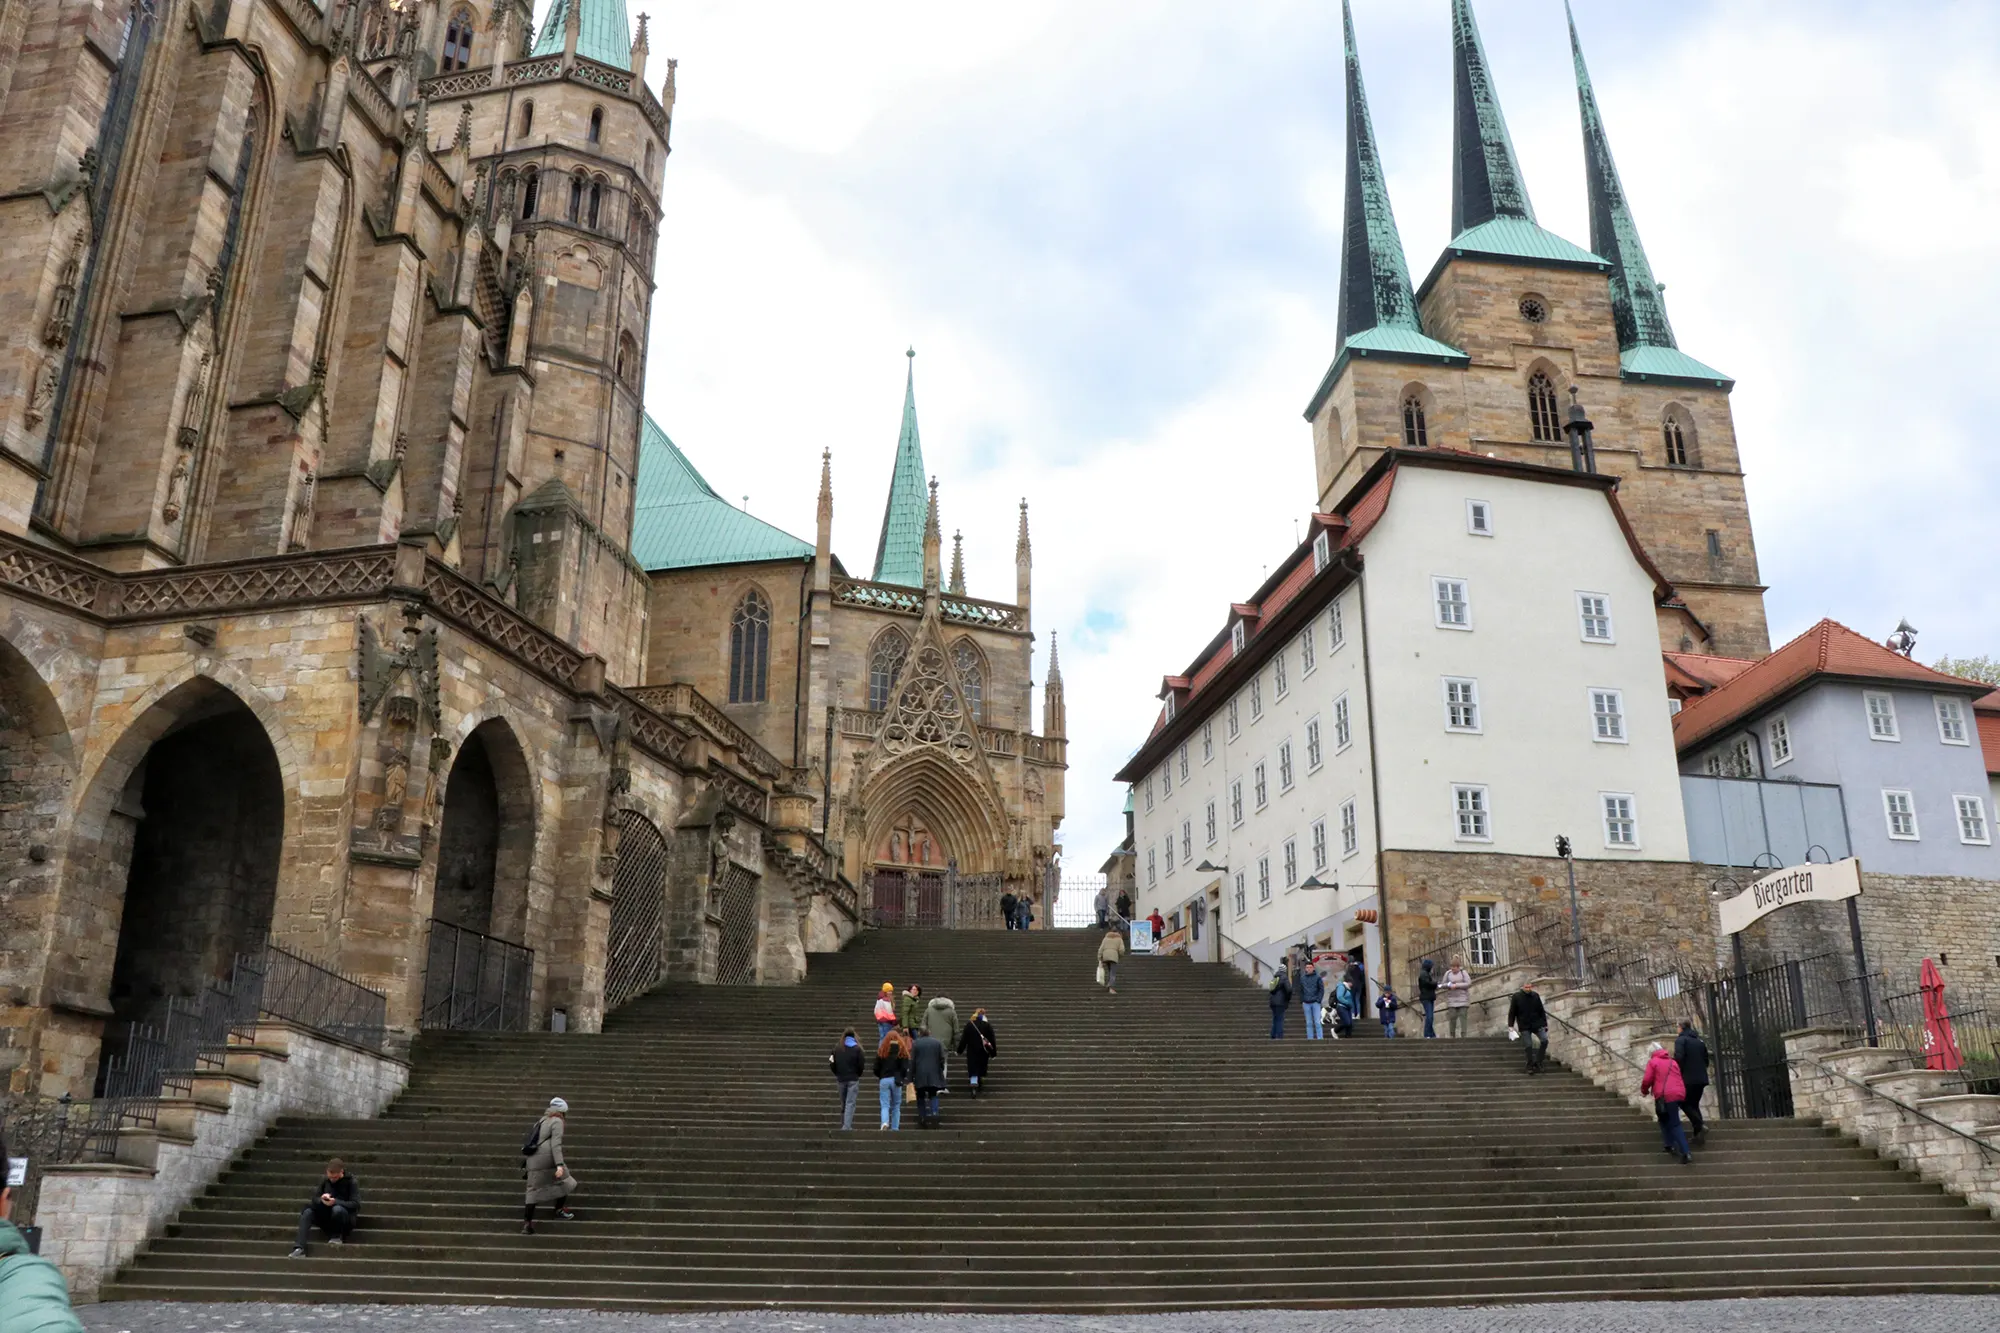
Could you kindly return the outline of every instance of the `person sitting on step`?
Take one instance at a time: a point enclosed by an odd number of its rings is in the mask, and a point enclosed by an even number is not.
[[[317,1226],[324,1230],[329,1245],[343,1245],[354,1230],[361,1208],[357,1181],[346,1170],[342,1159],[336,1157],[326,1163],[323,1178],[310,1201],[301,1211],[295,1244],[290,1257],[298,1258],[306,1255],[312,1227]]]
[[[575,1176],[567,1170],[563,1147],[564,1128],[568,1106],[562,1097],[554,1097],[533,1132],[532,1149],[526,1160],[527,1182],[523,1218],[522,1234],[535,1234],[534,1218],[537,1207],[545,1203],[556,1205],[555,1217],[572,1221],[575,1216],[565,1202],[576,1186]]]

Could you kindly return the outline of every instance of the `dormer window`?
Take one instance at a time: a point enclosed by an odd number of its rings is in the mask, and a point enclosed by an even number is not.
[[[1326,531],[1322,531],[1315,536],[1313,543],[1313,566],[1315,575],[1321,572],[1331,563],[1330,536]]]
[[[1231,635],[1232,650],[1234,654],[1241,654],[1245,648],[1247,637],[1245,622],[1240,619],[1232,624]]]

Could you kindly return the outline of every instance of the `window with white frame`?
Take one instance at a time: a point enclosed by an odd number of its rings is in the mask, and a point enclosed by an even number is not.
[[[1171,876],[1175,868],[1175,849],[1174,838],[1170,832],[1164,840],[1164,871],[1166,875]]]
[[[1181,840],[1182,858],[1184,862],[1192,862],[1192,820],[1184,820],[1181,829]]]
[[[1913,797],[1910,791],[1885,789],[1882,794],[1889,838],[1900,840],[1918,840],[1919,836]]]
[[[1627,738],[1622,702],[1622,690],[1593,688],[1589,691],[1590,697],[1594,740],[1609,742],[1625,742]]]
[[[1603,793],[1601,796],[1605,845],[1610,848],[1631,849],[1639,845],[1634,796],[1621,793]]]
[[[1295,838],[1287,838],[1282,847],[1283,888],[1288,891],[1298,884],[1298,862]]]
[[[1457,841],[1491,841],[1490,812],[1487,788],[1482,785],[1456,784],[1452,787]]]
[[[1790,761],[1793,756],[1787,716],[1780,716],[1771,720],[1767,729],[1767,746],[1770,763],[1774,768]]]
[[[1352,743],[1352,731],[1348,696],[1344,694],[1335,700],[1333,708],[1336,752],[1345,750]]]
[[[1311,828],[1311,845],[1313,868],[1315,872],[1326,869],[1328,864],[1328,852],[1326,823],[1324,819],[1313,821]]]
[[[1176,712],[1176,696],[1170,691],[1164,697],[1164,703],[1163,712],[1165,721],[1172,722]]]
[[[1279,779],[1281,792],[1290,790],[1294,781],[1294,770],[1291,741],[1287,740],[1279,746]]]
[[[1261,811],[1268,803],[1268,787],[1266,773],[1266,764],[1260,760],[1253,768],[1253,789],[1255,808]]]
[[[1343,858],[1355,855],[1359,848],[1358,809],[1356,800],[1351,798],[1342,804],[1339,812],[1342,853]]]
[[[1233,740],[1239,735],[1240,731],[1238,700],[1233,698],[1228,702],[1226,720],[1228,739]]]
[[[1677,697],[1670,697],[1668,701],[1670,715],[1677,715],[1682,711],[1683,705],[1683,701]]]
[[[1212,729],[1212,721],[1204,721],[1202,731],[1203,764],[1207,764],[1212,761],[1214,752]]]
[[[1216,843],[1218,836],[1218,827],[1216,802],[1212,799],[1206,803],[1205,812],[1205,845],[1212,846]]]
[[[1331,561],[1330,535],[1322,530],[1313,539],[1312,548],[1314,573],[1317,574],[1323,571]]]
[[[1496,904],[1489,902],[1466,903],[1467,950],[1468,960],[1473,966],[1494,966],[1498,962],[1496,942],[1494,934]]]
[[[1940,739],[1943,743],[1955,745],[1966,745],[1970,743],[1964,703],[1961,699],[1946,697],[1935,697],[1934,702]]]
[[[1154,780],[1148,777],[1144,790],[1144,802],[1146,811],[1150,813],[1154,807]]]
[[[1585,641],[1607,643],[1614,641],[1612,616],[1609,607],[1609,597],[1604,594],[1579,591],[1576,595],[1576,600],[1581,636]]]
[[[1162,765],[1160,776],[1162,784],[1162,797],[1170,796],[1173,788],[1173,777],[1171,764]]]
[[[1986,817],[1983,798],[1975,795],[1956,795],[1954,799],[1959,828],[1961,842],[1966,844],[1989,845],[1991,840]]]
[[[1262,677],[1261,672],[1251,678],[1249,685],[1250,711],[1251,721],[1254,722],[1261,719],[1263,712],[1262,691],[1261,687]]]
[[[1491,537],[1493,533],[1491,504],[1483,500],[1467,499],[1466,504],[1467,530],[1472,535]]]
[[[1154,849],[1149,848],[1147,852],[1147,868],[1148,886],[1151,887],[1157,883],[1157,878]]]
[[[1274,657],[1273,667],[1275,694],[1278,699],[1284,698],[1288,691],[1288,674],[1285,651],[1281,649]]]
[[[1899,737],[1893,697],[1887,694],[1870,691],[1864,694],[1868,733],[1871,739],[1883,741],[1898,741]]]
[[[1329,606],[1327,618],[1329,641],[1329,652],[1338,651],[1344,644],[1344,621],[1342,599],[1336,598]]]
[[[1247,914],[1246,889],[1245,891],[1246,875],[1242,872],[1236,872],[1234,879],[1234,898],[1236,915],[1241,916]]]
[[[1232,653],[1238,655],[1243,652],[1247,641],[1246,623],[1239,618],[1232,624],[1231,633]]]
[[[1464,678],[1443,678],[1443,684],[1447,731],[1476,733],[1481,730],[1476,680]]]
[[[1467,583],[1464,579],[1445,577],[1433,577],[1435,623],[1439,628],[1470,629]]]
[[[1320,720],[1316,717],[1308,720],[1305,726],[1306,748],[1308,767],[1309,772],[1316,771],[1323,763],[1323,754],[1321,738]]]
[[[1190,760],[1188,743],[1184,741],[1178,748],[1178,762],[1180,779],[1184,783],[1188,780],[1190,772]]]
[[[1231,783],[1230,794],[1230,822],[1232,827],[1240,826],[1243,822],[1242,781],[1239,779]]]
[[[1316,663],[1316,638],[1312,629],[1308,628],[1299,635],[1299,645],[1301,657],[1301,676],[1309,676],[1314,671]]]
[[[1271,899],[1271,884],[1270,859],[1267,853],[1259,858],[1257,866],[1258,891],[1260,904],[1268,904]]]

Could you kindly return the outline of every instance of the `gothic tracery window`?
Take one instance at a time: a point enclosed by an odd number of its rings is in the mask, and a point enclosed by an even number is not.
[[[908,638],[898,629],[892,628],[883,632],[876,640],[870,652],[868,706],[871,711],[881,712],[888,708],[909,652],[910,644]]]
[[[739,602],[732,619],[730,639],[729,703],[760,703],[766,700],[771,613],[770,604],[753,588]]]
[[[599,225],[603,187],[603,181],[593,181],[589,189],[587,212],[587,225],[593,229],[597,229]]]
[[[440,67],[441,72],[449,73],[467,68],[471,60],[473,32],[473,17],[469,10],[461,8],[453,13],[447,25]]]
[[[969,638],[962,638],[953,646],[953,665],[958,677],[969,714],[975,723],[983,721],[983,662],[979,650]]]
[[[1537,442],[1561,442],[1562,435],[1557,396],[1554,385],[1546,373],[1538,371],[1528,381],[1528,402],[1531,425],[1531,438]]]
[[[578,175],[571,178],[566,218],[571,223],[578,223],[581,217],[585,190],[584,176]]]
[[[1670,406],[1662,419],[1662,433],[1664,450],[1667,465],[1677,467],[1697,466],[1692,437],[1695,433],[1692,423],[1678,406]]]
[[[1404,446],[1408,448],[1424,448],[1428,445],[1426,416],[1423,400],[1419,394],[1412,392],[1405,396],[1402,406]]]

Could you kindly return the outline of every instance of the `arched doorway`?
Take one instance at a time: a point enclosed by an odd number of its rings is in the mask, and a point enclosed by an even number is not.
[[[195,1002],[209,986],[229,982],[238,955],[259,949],[271,931],[285,831],[285,791],[278,757],[263,724],[235,694],[205,678],[196,678],[159,700],[127,736],[135,748],[154,727],[158,734],[126,772],[116,798],[103,817],[94,864],[95,898],[115,902],[118,931],[106,986],[110,1015],[101,1052],[100,1074],[123,1048],[134,1025],[160,1025],[172,1000]],[[111,782],[123,760],[116,748],[99,782]],[[122,879],[122,894],[107,892]]]
[[[0,640],[0,897],[10,905],[9,921],[19,921],[25,935],[39,935],[27,925],[49,906],[45,896],[53,892],[57,848],[55,844],[73,778],[72,751],[65,721],[53,693],[32,664],[4,640]],[[0,941],[0,960],[24,941]]]
[[[604,1011],[608,1013],[655,986],[664,973],[664,932],[667,844],[656,826],[637,811],[625,810],[616,815],[619,837],[616,854],[604,986]]]
[[[450,925],[520,943],[525,935],[528,871],[533,849],[533,811],[526,760],[507,723],[493,718],[476,727],[453,759],[446,782],[433,899],[432,917]]]

